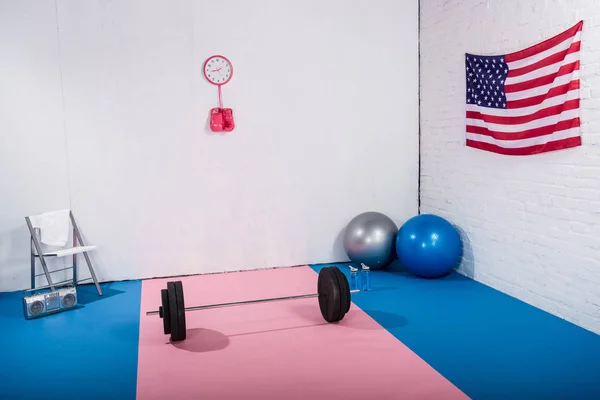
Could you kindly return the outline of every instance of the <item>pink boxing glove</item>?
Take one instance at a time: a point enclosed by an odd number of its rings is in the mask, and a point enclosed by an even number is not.
[[[222,132],[224,127],[224,120],[223,116],[222,109],[218,108],[213,108],[212,110],[211,108],[210,123],[210,127],[213,132]]]
[[[224,108],[223,110],[222,108],[223,122],[223,130],[227,132],[230,132],[234,130],[235,126],[233,114],[233,112],[231,108]]]

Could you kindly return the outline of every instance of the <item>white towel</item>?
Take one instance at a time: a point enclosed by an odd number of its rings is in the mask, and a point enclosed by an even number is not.
[[[40,228],[41,232],[41,242],[47,245],[52,246],[62,247],[66,245],[69,239],[70,221],[69,209],[65,209],[46,213],[30,217],[31,222],[34,227]]]

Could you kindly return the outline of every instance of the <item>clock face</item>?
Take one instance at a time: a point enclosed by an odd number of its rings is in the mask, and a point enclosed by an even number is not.
[[[218,85],[223,85],[227,83],[231,80],[233,73],[233,68],[229,60],[225,57],[217,55],[211,57],[205,62],[204,67],[204,74],[207,80],[213,84]]]

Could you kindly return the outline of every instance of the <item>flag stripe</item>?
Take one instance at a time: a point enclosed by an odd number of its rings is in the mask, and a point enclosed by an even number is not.
[[[517,140],[502,140],[496,139],[490,136],[471,133],[466,133],[467,137],[467,140],[475,140],[477,141],[507,148],[511,148],[528,147],[538,145],[549,142],[571,138],[579,136],[579,128],[577,127],[567,130],[559,131],[549,135],[535,137]]]
[[[516,116],[492,115],[487,114],[477,111],[467,111],[467,119],[478,119],[488,123],[508,125],[513,125],[524,124],[536,120],[551,116],[561,114],[563,111],[579,109],[580,99],[576,98],[559,104],[541,109],[531,114]]]
[[[581,42],[579,41],[573,43],[569,48],[569,49],[555,53],[549,56],[544,59],[520,68],[514,68],[509,62],[508,65],[509,67],[508,78],[512,78],[524,75],[533,71],[535,71],[554,64],[563,62],[566,56],[580,51],[580,46]]]
[[[540,78],[549,74],[554,74],[558,72],[562,66],[571,63],[578,61],[580,57],[580,53],[579,52],[575,53],[571,53],[565,57],[564,61],[553,64],[528,73],[517,77],[507,78],[505,84],[510,85],[527,81]]]
[[[541,104],[545,99],[550,97],[557,96],[564,94],[571,90],[578,89],[580,88],[580,84],[579,80],[572,80],[570,83],[552,88],[545,94],[540,95],[520,100],[511,101],[507,101],[507,108],[516,108],[527,107]]]
[[[510,148],[501,147],[501,146],[493,144],[481,142],[475,140],[467,139],[466,146],[478,149],[503,155],[522,156],[542,153],[545,152],[565,149],[575,147],[581,145],[581,138],[578,136],[545,143],[526,147]]]
[[[565,85],[570,84],[573,79],[578,77],[578,72],[575,74],[565,75],[561,76],[556,79],[550,84],[537,87],[512,93],[506,95],[507,102],[509,102],[531,98],[541,95],[545,95],[549,93],[551,89]]]
[[[514,124],[510,125],[490,123],[480,119],[471,119],[467,118],[466,122],[467,126],[483,127],[493,131],[503,131],[509,133],[519,133],[526,130],[535,129],[546,126],[553,125],[561,121],[573,119],[579,116],[579,109],[572,109],[570,110],[566,110],[558,114],[547,117],[541,118],[528,122],[520,124]]]
[[[467,132],[482,135],[490,136],[497,140],[512,141],[525,139],[548,135],[553,134],[551,133],[578,127],[580,126],[580,120],[577,116],[576,118],[561,121],[553,125],[549,125],[517,132],[508,133],[505,131],[493,131],[484,127],[467,125]]]
[[[467,112],[472,113],[479,113],[486,116],[509,117],[526,117],[546,108],[547,108],[562,104],[579,98],[579,91],[576,89],[568,92],[562,95],[545,99],[541,104],[529,107],[525,107],[516,109],[500,109],[485,107],[481,107],[474,104],[467,104]],[[477,117],[471,116],[472,119]]]
[[[574,42],[577,42],[581,40],[581,31],[579,31],[572,37],[568,37],[563,41],[557,45],[530,57],[514,61],[504,59],[511,68],[518,69],[542,60],[552,55],[552,54],[566,50],[570,48]]]
[[[561,66],[557,73],[553,73],[539,77],[540,78],[524,81],[519,83],[509,84],[505,85],[505,93],[513,93],[538,87],[547,85],[553,83],[556,78],[569,74],[573,73],[575,71],[580,69],[580,60]]]
[[[505,55],[505,59],[507,63],[520,60],[531,57],[557,45],[562,42],[575,35],[578,31],[582,29],[583,21],[581,21],[566,31],[546,40],[542,42],[525,49],[512,53]]]

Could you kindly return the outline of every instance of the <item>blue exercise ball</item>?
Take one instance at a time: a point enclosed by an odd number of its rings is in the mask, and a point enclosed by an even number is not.
[[[459,234],[452,224],[443,218],[432,214],[423,214],[413,217],[404,223],[399,230],[396,237],[396,252],[400,263],[415,275],[425,278],[438,278],[449,274],[457,265],[462,254],[462,244]]]

